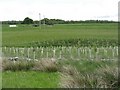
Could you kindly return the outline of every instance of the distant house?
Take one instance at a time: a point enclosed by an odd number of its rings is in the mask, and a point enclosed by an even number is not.
[[[9,27],[17,27],[17,25],[9,25]]]

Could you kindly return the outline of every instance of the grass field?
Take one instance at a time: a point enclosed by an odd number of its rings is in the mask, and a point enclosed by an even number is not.
[[[45,41],[58,40],[63,40],[80,39],[102,39],[109,40],[107,39],[113,40],[117,40],[118,38],[117,28],[117,23],[91,23],[85,24],[80,23],[82,24],[67,24],[55,25],[51,27],[49,26],[42,27],[42,29],[41,29],[38,27],[34,27],[31,25],[18,25],[18,27],[16,28],[11,28],[7,25],[3,25],[2,36],[2,45],[5,46],[26,46],[30,43]]]
[[[34,27],[31,25],[19,25],[15,28],[11,28],[7,25],[3,25],[2,34],[2,47],[4,58],[5,60],[6,58],[6,63],[3,63],[3,69],[5,69],[2,74],[3,76],[2,81],[3,79],[3,88],[39,88],[44,88],[42,87],[49,88],[59,87],[62,88],[81,88],[85,87],[90,88],[106,88],[117,87],[118,85],[118,69],[117,65],[118,55],[118,24],[116,23],[82,23],[78,24],[57,24],[53,26],[42,26],[41,30],[40,27]],[[14,60],[8,58],[12,57],[16,57],[16,55],[19,59],[15,63]],[[29,63],[29,61],[35,61],[35,63]],[[21,64],[21,60],[23,61]]]
[[[15,72],[7,71],[3,73],[3,77],[1,78],[3,78],[2,85],[3,88],[55,88],[59,87],[57,85],[59,81],[59,78],[58,73],[54,72],[56,73],[50,73],[48,74],[47,72],[43,72],[29,71],[25,72],[27,71],[19,71]]]

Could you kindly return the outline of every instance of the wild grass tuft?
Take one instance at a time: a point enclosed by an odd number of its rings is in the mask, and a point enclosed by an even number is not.
[[[35,63],[35,64],[32,70],[41,71],[51,72],[55,72],[58,71],[57,63],[56,60],[46,59],[42,59],[44,60],[41,60]]]
[[[62,67],[61,72],[61,74],[60,87],[65,88],[114,88],[118,87],[118,67],[117,69],[116,65],[111,66],[106,64],[105,66],[104,64],[100,66],[100,67],[93,70],[92,71],[92,72],[87,71],[89,70],[89,67],[83,72],[83,70],[82,70],[84,67],[82,69],[81,65],[79,69],[78,70],[78,66],[76,67],[72,65],[67,65]],[[89,64],[89,66],[92,66],[92,65]],[[94,62],[93,64],[95,64]],[[86,65],[85,67],[87,67]]]
[[[4,72],[5,71],[9,70],[12,71],[19,71],[26,70],[24,71],[29,70],[34,66],[34,62],[32,61],[22,61],[24,60],[14,62],[14,61],[3,60],[2,68]]]

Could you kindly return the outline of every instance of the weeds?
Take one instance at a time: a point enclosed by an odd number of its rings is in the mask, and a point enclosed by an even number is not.
[[[54,72],[58,71],[57,62],[54,60],[46,59],[42,59],[44,60],[40,60],[36,62],[34,61],[25,61],[21,60],[17,61],[13,61],[3,60],[3,66],[2,64],[3,70],[4,71],[8,70],[15,71],[20,71],[24,70],[22,71],[26,70],[24,71],[30,70],[41,71],[50,72]]]
[[[14,61],[3,60],[3,66],[2,64],[3,70],[4,71],[8,70],[15,71],[19,71],[26,70],[24,71],[29,70],[34,66],[34,61],[24,61],[20,60],[22,61],[18,61],[14,62]]]
[[[104,64],[102,68],[102,65],[98,68],[92,72],[91,73],[87,71],[82,72],[77,70],[75,66],[74,68],[72,65],[66,65],[66,67],[64,66],[63,68],[62,66],[61,75],[60,87],[65,88],[114,88],[118,87],[118,68],[115,66],[111,67],[113,66],[107,66],[109,65],[104,66]],[[89,69],[88,67],[87,69]]]
[[[57,62],[53,60],[47,59],[43,59],[43,60],[38,61],[40,62],[36,62],[32,70],[41,71],[51,72],[55,72],[58,71]]]
[[[113,65],[113,67],[110,63],[106,63],[106,65],[102,62],[100,66],[99,64],[97,68],[96,65],[99,63],[91,63],[94,61],[91,61],[90,65],[89,63],[89,67],[88,66],[84,66],[87,68],[85,70],[83,64],[86,65],[88,65],[88,64],[83,63],[83,60],[82,63],[75,66],[76,65],[70,62],[69,64],[67,61],[61,61],[61,62],[54,59],[50,59],[46,58],[41,60],[34,62],[36,61],[17,61],[15,62],[11,61],[3,60],[3,63],[2,68],[3,66],[3,71],[11,70],[12,71],[24,71],[31,70],[43,72],[59,72],[60,74],[60,87],[65,88],[116,88],[118,85],[118,69],[116,65]],[[91,68],[89,72],[89,69],[91,67],[93,68]],[[94,65],[95,67],[92,66]],[[79,62],[78,60],[77,62]],[[96,62],[98,62],[97,60]],[[113,64],[115,64],[114,62]]]

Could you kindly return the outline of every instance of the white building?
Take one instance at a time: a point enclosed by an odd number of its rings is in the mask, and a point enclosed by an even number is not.
[[[17,27],[17,25],[9,25],[9,27]]]

